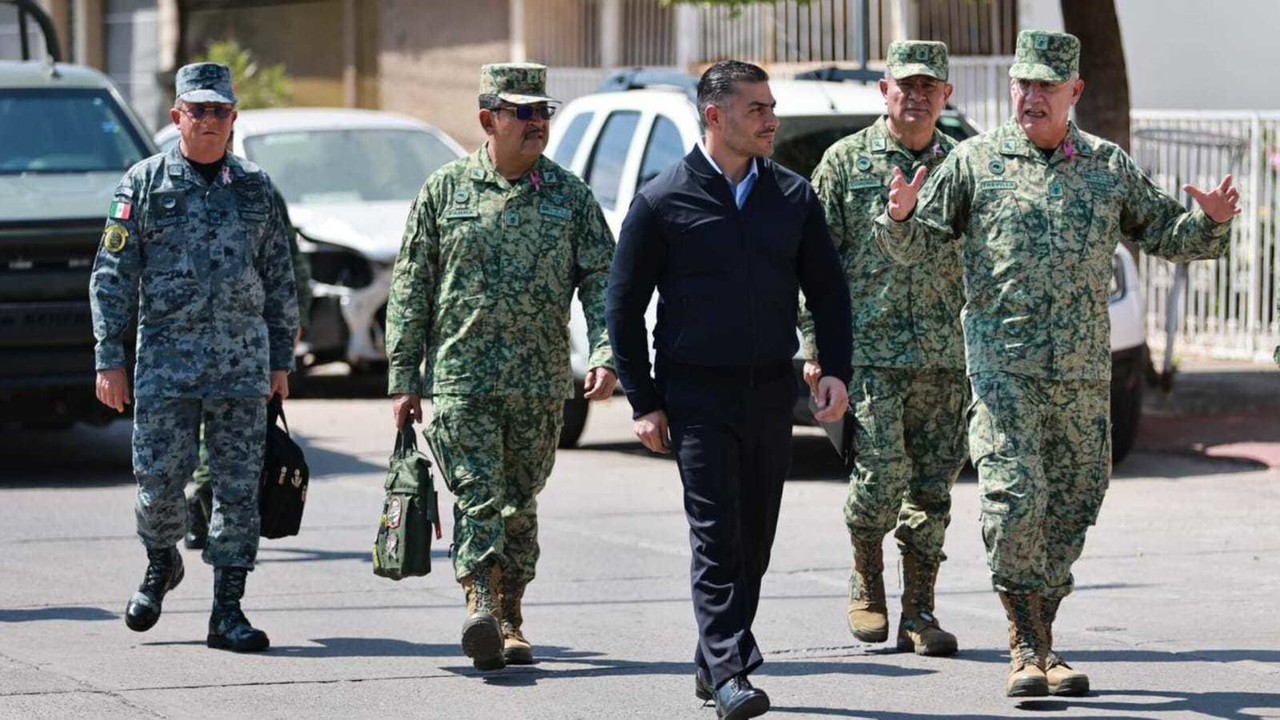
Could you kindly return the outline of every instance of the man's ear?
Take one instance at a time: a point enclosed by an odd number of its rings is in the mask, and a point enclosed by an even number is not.
[[[708,128],[719,126],[720,121],[720,108],[715,105],[709,105],[704,112],[704,126]]]
[[[487,109],[481,109],[479,112],[478,117],[480,124],[486,135],[494,135],[494,126],[493,113]]]
[[[171,120],[175,126],[180,124],[180,120],[181,112],[176,108],[170,108],[170,114]]]

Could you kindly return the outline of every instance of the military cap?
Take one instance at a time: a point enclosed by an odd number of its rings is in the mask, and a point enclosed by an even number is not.
[[[908,77],[920,75],[928,76],[944,81],[948,80],[949,70],[948,52],[946,44],[941,42],[908,40],[895,41],[889,46],[886,59],[888,73],[893,79],[898,80]]]
[[[1033,30],[1023,30],[1018,35],[1014,61],[1009,72],[1011,78],[1036,81],[1063,82],[1078,74],[1079,68],[1080,40],[1072,34]]]
[[[516,104],[527,104],[557,101],[546,94],[546,65],[532,63],[504,63],[500,64],[487,64],[482,66],[479,95],[494,95],[504,101]]]
[[[232,87],[231,70],[226,66],[214,63],[205,62],[185,65],[178,70],[176,77],[176,95],[178,100],[191,103],[215,103],[236,104],[237,100]]]

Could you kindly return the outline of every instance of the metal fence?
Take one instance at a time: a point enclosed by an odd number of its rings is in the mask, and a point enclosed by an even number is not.
[[[1260,361],[1269,359],[1277,342],[1276,279],[1277,265],[1277,215],[1280,211],[1280,183],[1276,180],[1280,161],[1280,112],[1133,111],[1132,155],[1156,183],[1177,197],[1185,199],[1181,186],[1191,184],[1206,189],[1215,186],[1227,172],[1233,174],[1241,193],[1242,214],[1234,224],[1227,258],[1214,262],[1192,262],[1188,268],[1185,292],[1173,297],[1175,266],[1151,255],[1142,257],[1140,272],[1147,305],[1147,332],[1153,350],[1164,351],[1166,333],[1172,326],[1177,330],[1176,349],[1217,357]]]

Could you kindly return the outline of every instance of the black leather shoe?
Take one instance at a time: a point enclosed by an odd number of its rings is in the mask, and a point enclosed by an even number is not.
[[[770,702],[766,693],[762,690],[753,687],[745,675],[739,675],[732,678],[715,691],[717,717],[723,720],[742,720],[762,715],[770,709]]]
[[[147,631],[156,624],[161,614],[163,598],[167,592],[177,586],[184,577],[184,568],[181,555],[176,547],[157,549],[147,549],[149,562],[143,581],[126,606],[125,620],[127,625],[131,630],[139,632]]]
[[[211,648],[230,650],[234,652],[260,652],[269,648],[270,642],[266,633],[253,627],[242,611],[240,601],[244,595],[247,572],[247,568],[234,568],[216,567],[214,571],[214,602],[208,628],[207,646]]]
[[[714,689],[708,672],[702,668],[698,668],[695,672],[695,695],[699,700],[708,701],[712,699],[714,695]]]

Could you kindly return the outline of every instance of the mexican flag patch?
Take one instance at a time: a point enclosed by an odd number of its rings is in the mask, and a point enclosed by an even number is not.
[[[116,220],[129,220],[132,212],[132,207],[130,203],[119,200],[116,200],[111,203],[109,210],[109,218]]]

